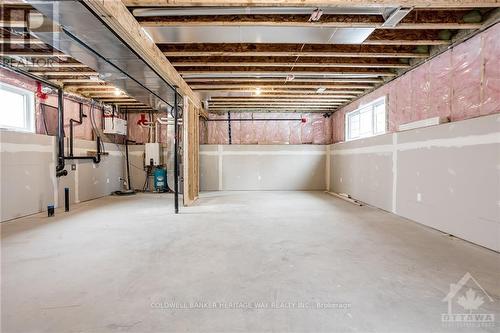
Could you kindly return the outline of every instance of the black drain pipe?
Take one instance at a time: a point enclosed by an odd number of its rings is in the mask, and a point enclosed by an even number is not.
[[[96,156],[74,156],[73,154],[74,144],[73,123],[82,124],[83,120],[87,116],[83,114],[83,104],[79,102],[79,120],[71,118],[70,121],[70,139],[69,156],[64,156],[63,152],[64,159],[71,160],[91,160],[96,164],[100,163],[101,159],[101,139],[98,135],[96,139],[97,145]]]
[[[136,141],[127,139],[125,140],[126,158],[126,162],[127,178],[128,190],[130,191],[132,190],[131,186],[131,182],[129,156],[129,143],[136,143]]]
[[[229,143],[231,146],[232,142],[232,136],[231,119],[231,112],[228,112],[228,133]]]
[[[174,199],[175,213],[178,214],[179,212],[179,197],[178,199],[179,185],[178,183],[179,179],[178,152],[179,147],[178,126],[178,101],[177,88],[178,87],[174,86],[174,91],[175,95],[174,100],[174,152],[175,150],[174,157]]]
[[[58,154],[56,170],[56,176],[59,177],[63,176],[67,176],[68,172],[65,169],[64,146],[64,108],[63,89],[58,87],[58,123],[57,134],[58,150]]]

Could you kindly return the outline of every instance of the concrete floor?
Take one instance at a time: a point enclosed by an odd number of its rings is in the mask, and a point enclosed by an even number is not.
[[[48,219],[42,214],[2,224],[2,318],[2,332],[361,332],[456,332],[460,329],[444,327],[440,315],[447,312],[447,305],[442,300],[448,292],[450,283],[455,283],[467,272],[471,273],[493,299],[493,303],[486,299],[481,312],[496,314],[496,326],[483,330],[497,333],[500,323],[500,255],[376,209],[356,206],[321,192],[219,192],[204,194],[196,207],[183,208],[181,216],[172,214],[172,198],[167,195],[138,195],[134,197],[108,197],[74,206],[70,213],[57,212],[56,217]],[[463,332],[477,332],[484,328],[463,328]],[[327,308],[316,308],[318,303]]]

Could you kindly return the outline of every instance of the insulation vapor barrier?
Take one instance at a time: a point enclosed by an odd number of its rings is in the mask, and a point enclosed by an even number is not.
[[[201,127],[200,134],[200,138],[207,138],[200,143],[205,144],[249,144],[330,144],[332,135],[332,123],[329,118],[319,113],[307,113],[303,114],[291,113],[230,113],[231,122],[228,120],[229,115],[225,113],[223,114],[209,114],[209,118]]]
[[[344,141],[344,128],[345,114],[354,110],[365,104],[383,96],[388,96],[388,132],[394,132],[398,130],[399,125],[432,117],[448,117],[450,121],[457,121],[500,112],[500,68],[497,63],[500,56],[500,23],[434,58],[338,111],[331,117],[334,129],[333,138],[334,142]]]
[[[81,124],[74,124],[74,138],[84,140],[95,140],[96,132],[102,137],[104,141],[119,143],[123,143],[123,137],[108,134],[104,135],[102,132],[103,115],[101,106],[98,104],[91,105],[91,100],[66,93],[64,95],[64,129],[65,133],[69,133],[70,119],[78,119],[80,110],[80,102],[83,106],[83,111],[86,116]],[[15,73],[0,67],[0,84],[6,84],[32,91],[35,95],[35,129],[37,134],[43,134],[55,136],[57,129],[57,115],[58,97],[55,92],[48,94],[43,99],[37,95],[37,82],[20,74]]]

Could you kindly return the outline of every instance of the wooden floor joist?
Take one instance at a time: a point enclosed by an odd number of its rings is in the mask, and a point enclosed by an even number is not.
[[[309,78],[305,79],[299,78],[294,78],[291,80],[286,80],[286,78],[252,78],[186,78],[185,81],[189,83],[208,84],[225,84],[233,82],[238,82],[258,85],[264,83],[275,83],[275,84],[288,82],[317,83],[370,83],[377,84],[385,82],[381,79],[375,79],[371,78],[367,79],[362,78],[356,79],[338,79],[334,78],[330,79],[318,78]]]
[[[279,22],[275,19],[263,20],[261,19],[252,21],[240,20],[249,16],[231,17],[222,16],[217,20],[210,18],[203,20],[199,20],[196,16],[189,19],[179,19],[176,17],[163,17],[147,18],[150,20],[141,20],[140,25],[147,27],[166,27],[189,26],[211,26],[238,27],[242,26],[269,27],[275,27],[280,26],[287,27],[291,26],[298,27],[305,27],[342,28],[383,28],[383,21],[378,23],[362,22],[346,22],[345,20],[333,21],[327,21],[323,19],[317,22],[308,22],[307,17],[294,20],[288,17],[284,17]],[[480,23],[441,22],[436,23],[421,22],[423,23],[399,23],[394,29],[406,29],[410,30],[421,29],[434,29],[438,30],[447,29],[477,29],[481,27]]]
[[[259,95],[260,96],[240,97],[236,98],[232,97],[214,97],[210,98],[209,103],[228,102],[251,102],[255,101],[259,102],[266,101],[278,101],[309,102],[319,102],[323,101],[328,102],[345,102],[350,100],[350,98],[337,98],[333,97],[327,98],[321,98],[311,97],[307,98],[303,97],[292,97],[276,96],[272,97],[266,96],[263,97]]]
[[[328,63],[324,62],[320,63],[316,62],[317,63],[292,62],[288,63],[272,62],[196,62],[192,61],[180,62],[175,61],[171,64],[175,67],[203,67],[207,66],[214,67],[237,67],[246,66],[250,67],[254,66],[263,67],[289,67],[300,68],[304,67],[307,68],[311,67],[332,68],[393,68],[402,69],[411,67],[407,64],[399,63],[387,64],[381,63],[377,64],[367,63]]]
[[[31,71],[31,73],[35,75],[48,76],[98,76],[98,72],[92,72],[66,71],[55,71],[57,72],[51,71],[39,71],[39,68],[37,68],[37,71]]]
[[[109,28],[115,33],[149,64],[168,82],[172,85],[179,87],[179,90],[183,95],[188,96],[197,108],[201,108],[201,102],[191,89],[171,64],[162,54],[156,45],[146,34],[140,25],[130,12],[120,0],[109,0],[105,1],[99,0],[84,0],[84,3],[92,9],[96,13],[100,15],[103,21],[105,21]]]
[[[207,57],[219,56],[230,57],[237,57],[241,56],[252,57],[273,56],[274,57],[362,57],[385,58],[418,58],[422,59],[426,58],[430,55],[426,53],[410,52],[346,52],[324,51],[246,51],[164,51],[164,53],[167,58],[180,57],[190,57],[194,56],[198,57],[202,56]]]
[[[43,41],[33,38],[10,37],[0,37],[0,44],[4,44],[23,45],[46,45]]]
[[[288,96],[294,94],[306,94],[312,96],[319,95],[323,95],[318,93],[317,92],[317,88],[305,89],[283,89],[274,88],[270,89],[262,89],[260,96],[264,95],[273,94],[279,94],[284,96]],[[204,93],[212,93],[216,92],[225,93],[250,93],[255,94],[256,89],[255,88],[229,88],[223,89],[219,88],[211,89],[205,89],[201,88],[196,90],[197,92]],[[366,90],[339,90],[327,89],[326,92],[328,94],[336,93],[334,94],[353,94],[357,96],[363,94]]]
[[[275,56],[274,53],[283,54],[287,56],[308,56],[316,57],[316,54],[333,57],[392,57],[425,57],[429,55],[427,54],[415,51],[415,47],[411,45],[405,45],[397,47],[393,46],[379,45],[341,44],[306,44],[284,43],[240,43],[236,44],[232,43],[176,43],[172,44],[158,44],[159,49],[169,56],[191,56],[198,53],[210,54],[210,56],[226,56],[229,54],[235,54],[239,56],[261,56],[268,57]],[[415,32],[409,31],[410,35]],[[434,34],[432,38],[436,38]]]
[[[494,7],[499,5],[497,0],[397,0],[378,0],[370,2],[366,0],[195,0],[122,0],[126,6],[137,7],[143,7],[147,6],[156,7],[171,7],[176,6],[180,7],[185,6],[189,7],[194,6],[218,6],[229,7],[234,6],[257,7],[261,6],[290,7],[336,7],[374,7],[393,6],[397,4],[401,6],[420,8],[465,8]]]
[[[208,88],[215,89],[227,89],[250,88],[256,89],[257,87],[263,89],[271,89],[275,88],[284,89],[317,89],[321,87],[328,89],[369,89],[374,87],[372,85],[350,84],[349,85],[345,84],[298,84],[289,83],[285,84],[263,84],[259,85],[237,84],[213,85],[198,85],[193,84],[192,87],[194,89],[204,89]]]

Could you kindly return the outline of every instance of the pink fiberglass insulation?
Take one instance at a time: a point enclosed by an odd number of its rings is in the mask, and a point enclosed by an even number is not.
[[[335,142],[339,142],[344,141],[344,121],[345,111],[340,110],[340,111],[335,112],[332,116],[332,124],[333,130],[332,141]]]
[[[240,144],[253,144],[257,143],[256,141],[255,128],[254,123],[250,121],[241,121],[239,125],[240,135]],[[249,119],[253,116],[252,115],[251,113],[241,113],[240,115],[240,119]]]
[[[208,127],[207,129],[208,124],[206,120],[204,118],[200,118],[200,134],[199,136],[200,144],[207,144],[208,142]]]
[[[451,119],[452,121],[470,118],[480,114],[481,94],[481,74],[482,54],[481,50],[482,36],[478,35],[470,40],[455,47],[452,51],[452,62],[453,78],[451,82],[453,91]]]
[[[150,134],[150,129],[146,127],[143,127],[137,124],[141,118],[141,114],[137,113],[131,113],[128,117],[128,135],[129,139],[135,141],[139,144],[149,142]],[[149,114],[145,114],[145,117],[149,122],[150,120]]]
[[[91,140],[95,139],[92,126],[90,114],[90,100],[71,95],[65,94],[63,106],[64,106],[64,128],[66,135],[69,135],[69,124],[71,118],[78,119],[79,117],[80,101],[83,105],[83,111],[88,117],[83,119],[83,124],[74,124],[74,135],[75,139]],[[57,128],[57,114],[58,98],[56,92],[47,95],[46,99],[42,99],[35,95],[35,129],[37,134],[42,134],[55,135]],[[0,82],[31,91],[35,94],[37,90],[37,82],[20,74],[18,74],[4,69],[0,69]],[[102,109],[97,106],[93,108],[94,119],[98,130],[102,135]],[[120,139],[110,136],[107,138],[103,136],[104,141],[120,141]],[[48,105],[42,108],[41,104]]]
[[[228,128],[227,121],[208,121],[208,143],[211,144],[214,142],[225,142],[222,144],[228,144]],[[218,119],[223,120],[227,120],[227,115],[209,114],[209,120],[216,120]]]
[[[231,132],[232,144],[326,144],[331,143],[332,129],[332,125],[329,118],[324,118],[323,114],[271,113],[231,113]],[[229,132],[227,121],[211,121],[207,121],[208,137],[207,144],[227,144]],[[227,120],[227,114],[216,115],[210,114],[208,119],[223,119]],[[240,119],[251,119],[249,121]],[[303,117],[306,121],[302,122]]]
[[[446,52],[438,56],[428,63],[430,93],[429,94],[427,103],[429,106],[428,113],[428,117],[448,117],[451,112],[451,94],[452,90],[450,84],[452,76],[452,67],[451,52]],[[398,128],[391,128],[392,132]]]
[[[411,82],[411,108],[407,119],[411,119],[411,121],[418,120],[418,118],[427,118],[429,114],[430,104],[429,105],[430,84],[429,63],[424,63],[413,71],[409,75]]]
[[[333,130],[333,142],[339,142],[344,140],[344,121],[345,114],[357,109],[362,105],[373,101],[382,96],[387,96],[388,131],[393,132],[398,130],[399,125],[436,116],[447,117],[452,121],[456,121],[489,114],[500,112],[500,42],[498,37],[500,33],[500,23],[434,58],[396,79],[353,102],[336,112],[331,118]]]
[[[499,112],[500,106],[500,66],[499,62],[500,54],[500,24],[496,24],[495,26],[485,32],[483,44],[482,48],[483,50],[484,68],[482,105],[481,115],[485,115]]]
[[[303,123],[298,121],[288,121],[288,125],[290,129],[289,142],[289,144],[301,144],[303,143],[301,137],[301,129],[303,125]]]
[[[231,119],[234,120],[231,124],[231,136],[232,144],[240,144],[241,142],[241,122],[236,120],[240,119],[241,115],[238,113],[231,113]]]

